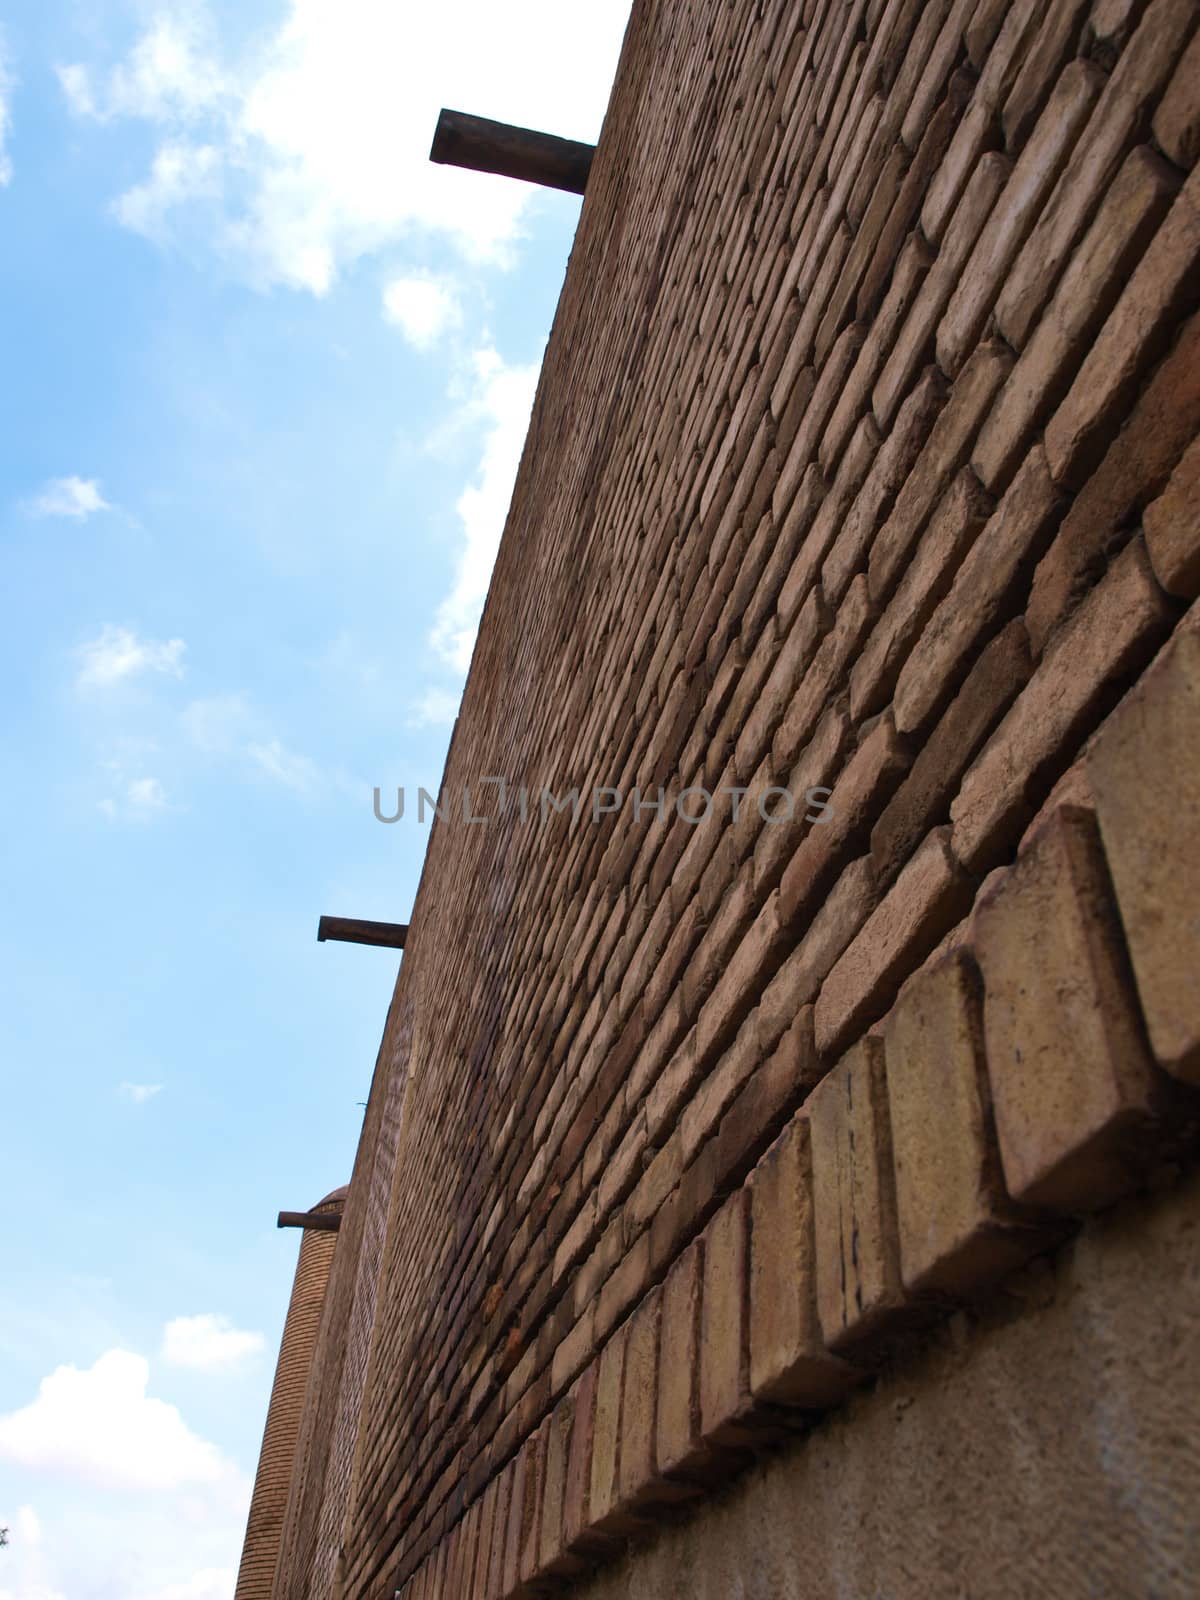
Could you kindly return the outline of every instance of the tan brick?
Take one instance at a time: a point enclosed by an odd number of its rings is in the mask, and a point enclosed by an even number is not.
[[[1138,140],[1150,107],[1156,102],[1196,22],[1194,0],[1151,0],[1132,40],[1124,51],[1035,228],[1029,236],[996,304],[996,318],[1000,331],[1014,348],[1023,348],[1078,239],[1125,156]]]
[[[810,462],[815,459],[818,444],[832,410],[852,369],[866,334],[866,327],[856,322],[842,332],[830,354],[812,391],[773,493],[772,512],[776,524],[781,522]]]
[[[1175,464],[1200,428],[1200,317],[1192,317],[1142,393],[1114,445],[1072,505],[1055,540],[1035,573],[1025,620],[1036,655],[1040,654],[1051,636],[1109,565],[1114,552],[1128,540],[1137,510],[1155,497],[1165,486]]]
[[[695,1491],[687,1485],[668,1482],[657,1473],[655,1456],[655,1432],[657,1409],[659,1350],[662,1292],[660,1287],[649,1294],[630,1319],[625,1350],[619,1466],[620,1499],[623,1507],[632,1510],[691,1498]]]
[[[674,1263],[663,1286],[656,1434],[656,1466],[661,1473],[686,1476],[707,1473],[714,1458],[701,1439],[699,1387],[700,1365],[700,1326],[703,1266],[703,1243],[698,1239]]]
[[[1015,81],[1003,104],[1001,123],[1007,148],[1018,149],[1029,139],[1036,139],[1036,124],[1051,85],[1077,49],[1081,20],[1091,0],[1058,0],[1056,4],[1050,5],[1036,35],[1029,40]],[[1062,82],[1060,77],[1055,88],[1056,94]]]
[[[837,1052],[885,1013],[901,983],[917,967],[970,906],[970,887],[951,851],[948,827],[932,832],[899,875],[896,882],[831,971],[817,998],[815,1021],[817,1047],[822,1055]]]
[[[490,1600],[490,1577],[495,1544],[500,1483],[499,1477],[493,1477],[487,1486],[482,1497],[478,1544],[473,1582],[470,1593],[473,1600]]]
[[[952,695],[980,642],[1018,609],[1034,567],[1054,532],[1061,503],[1040,449],[1030,455],[963,562],[948,594],[941,601],[899,674],[895,695],[896,723],[901,732],[913,732],[928,726]]]
[[[706,1442],[718,1448],[747,1446],[753,1442],[752,1405],[748,1377],[748,1322],[749,1194],[743,1187],[730,1196],[706,1228],[703,1238],[704,1263],[700,1347],[700,1428]]]
[[[1032,677],[968,773],[951,808],[954,850],[960,860],[978,874],[997,864],[1013,846],[1036,806],[1096,721],[1106,693],[1138,670],[1149,658],[1170,627],[1171,612],[1156,583],[1139,540],[1123,552],[1105,578],[1052,643]]]
[[[925,356],[929,342],[948,303],[978,237],[1009,176],[1009,164],[999,153],[989,152],[978,163],[959,201],[937,256],[925,279],[871,395],[874,415],[882,431],[887,429]]]
[[[1014,620],[984,649],[958,693],[922,747],[911,770],[882,813],[871,832],[871,856],[880,884],[887,885],[930,828],[949,819],[950,806],[964,771],[1031,674],[1032,666],[1025,628],[1020,620]]]
[[[589,1526],[600,1534],[626,1535],[637,1530],[638,1521],[621,1508],[619,1473],[619,1455],[621,1436],[621,1405],[624,1382],[624,1362],[628,1331],[627,1322],[611,1335],[600,1354],[597,1383],[589,1503]]]
[[[493,1518],[492,1545],[489,1557],[486,1595],[488,1600],[503,1600],[508,1524],[511,1506],[512,1485],[515,1464],[510,1462],[499,1474],[496,1481],[496,1500]]]
[[[1147,551],[1159,582],[1169,593],[1188,599],[1200,597],[1200,442],[1199,438],[1184,455],[1163,493],[1144,511],[1143,522]]]
[[[529,1436],[522,1448],[522,1454],[528,1454],[525,1481],[525,1509],[520,1551],[520,1578],[523,1585],[528,1586],[539,1572],[541,1514],[548,1421]]]
[[[1154,115],[1153,130],[1157,142],[1174,164],[1186,171],[1195,166],[1200,157],[1200,32],[1194,36],[1180,59],[1166,92]]]
[[[1060,400],[1096,334],[1178,190],[1178,178],[1153,150],[1143,145],[1131,153],[1105,197],[1093,223],[1069,263],[1053,299],[1035,329],[986,422],[971,458],[983,482],[994,490],[1006,486],[1036,431]]]
[[[1094,825],[1088,813],[1066,807],[1057,813],[1008,875],[979,905],[974,921],[977,955],[985,981],[985,1039],[998,1136],[1008,1190],[1018,1200],[1067,1211],[1084,1210],[1108,1201],[1131,1181],[1131,1135],[1141,1134],[1156,1096],[1153,1066],[1144,1047]]]
[[[835,480],[829,487],[813,520],[811,529],[797,553],[780,594],[779,613],[781,620],[815,583],[826,555],[848,510],[877,456],[879,445],[879,433],[870,415],[861,420],[839,464]]]
[[[950,377],[957,374],[977,342],[1006,274],[1033,225],[1100,92],[1105,76],[1088,62],[1074,61],[1063,73],[978,238],[937,329],[938,363]]]
[[[564,1522],[565,1498],[576,1397],[573,1390],[559,1402],[547,1421],[545,1437],[538,1570],[553,1576],[567,1577],[578,1574],[583,1564],[566,1550]]]
[[[1180,631],[1101,731],[1088,757],[1088,776],[1152,1047],[1167,1070],[1191,1083],[1200,1083],[1200,775],[1196,766],[1200,744],[1200,633],[1194,627]]]
[[[518,1452],[511,1465],[510,1489],[502,1582],[502,1592],[507,1596],[521,1592],[523,1588],[521,1568],[525,1534],[528,1522],[529,1486],[531,1450],[527,1441]]]
[[[894,425],[878,449],[867,476],[849,508],[839,516],[840,527],[820,569],[822,589],[828,604],[838,606],[855,575],[863,568],[874,534],[913,469],[947,396],[943,378],[935,365],[926,368],[900,409]]]
[[[757,1165],[750,1180],[751,1232],[749,1319],[749,1386],[757,1399],[815,1409],[834,1404],[853,1381],[853,1371],[826,1349],[817,1316],[809,1122],[795,1117]]]
[[[1007,1195],[1001,1174],[983,1055],[981,992],[974,964],[961,950],[915,976],[902,992],[886,1023],[885,1042],[902,1279],[907,1290],[965,1297],[993,1282],[1046,1243],[1042,1231],[1023,1224]]]
[[[1011,356],[1001,343],[993,341],[980,346],[961,372],[916,464],[897,497],[891,513],[872,545],[868,573],[871,596],[876,605],[882,605],[891,593],[941,493],[967,457],[977,429],[1011,367]]]
[[[849,662],[857,651],[873,616],[866,576],[861,574],[853,582],[838,610],[833,626],[822,641],[801,684],[776,732],[772,747],[772,759],[776,771],[790,771],[814,730],[829,700],[843,679]]]
[[[1068,394],[1047,424],[1045,435],[1046,456],[1056,481],[1078,488],[1097,465],[1118,429],[1124,412],[1140,380],[1163,351],[1181,319],[1200,301],[1200,173],[1198,169],[1181,191],[1101,331]]]
[[[566,1474],[562,1520],[564,1542],[569,1550],[582,1554],[605,1549],[609,1543],[594,1529],[590,1502],[597,1385],[600,1362],[593,1361],[587,1365],[573,1391],[574,1409]]]
[[[847,866],[821,900],[800,938],[800,943],[765,992],[759,1009],[761,1014],[777,996],[781,1003],[785,994],[793,1013],[815,999],[823,981],[876,905],[878,892],[871,860],[864,856]]]
[[[857,1341],[874,1336],[894,1322],[905,1304],[900,1278],[893,1174],[883,1048],[879,1039],[867,1037],[842,1059],[813,1092],[805,1109],[811,1135],[817,1312],[824,1343],[835,1351],[849,1351]]]
[[[921,538],[913,558],[884,613],[872,631],[850,673],[851,711],[856,720],[881,710],[891,698],[904,661],[932,613],[946,593],[966,553],[993,510],[993,504],[970,468],[963,468],[947,489]]]
[[[779,918],[781,925],[795,929],[807,923],[844,862],[850,858],[865,839],[872,819],[907,769],[910,755],[904,743],[897,738],[890,715],[886,714],[868,730],[833,787],[827,802],[826,821],[812,828],[783,874],[779,894]]]
[[[829,630],[833,619],[825,605],[820,586],[813,589],[791,624],[767,681],[738,740],[733,759],[738,782],[744,783],[752,777],[769,745],[775,731],[794,698],[822,638]]]

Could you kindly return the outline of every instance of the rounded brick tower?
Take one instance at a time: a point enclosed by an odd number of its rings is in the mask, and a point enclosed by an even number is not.
[[[270,1600],[286,1510],[308,1379],[338,1233],[305,1229],[278,1358],[249,1513],[234,1600]],[[311,1211],[341,1215],[348,1190],[343,1186],[324,1198]]]

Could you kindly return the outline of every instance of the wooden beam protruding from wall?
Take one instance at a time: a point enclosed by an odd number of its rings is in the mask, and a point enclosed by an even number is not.
[[[301,1228],[314,1231],[340,1231],[341,1213],[325,1212],[301,1212],[281,1211],[278,1215],[277,1228]]]
[[[595,146],[447,109],[440,112],[430,154],[431,161],[513,178],[582,195],[586,188]]]
[[[332,941],[345,942],[404,950],[409,925],[394,923],[326,916],[320,916],[317,937],[319,942]]]

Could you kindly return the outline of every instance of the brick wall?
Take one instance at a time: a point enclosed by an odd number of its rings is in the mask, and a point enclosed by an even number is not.
[[[445,780],[348,1203],[336,1297],[278,1596],[503,1600],[578,1576],[767,1450],[782,1448],[938,1323],[1191,1152],[1200,1069],[1200,514],[1200,42],[1197,0],[637,0],[582,214]],[[686,789],[717,795],[707,821],[681,816],[672,802]],[[582,792],[583,816],[539,808],[541,789]],[[600,790],[623,794],[619,809],[589,811]],[[664,815],[632,807],[665,787]]]

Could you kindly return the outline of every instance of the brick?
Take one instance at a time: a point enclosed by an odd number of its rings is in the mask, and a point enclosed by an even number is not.
[[[1055,286],[1072,249],[1129,150],[1139,141],[1151,106],[1156,102],[1195,23],[1195,9],[1190,0],[1154,0],[1121,56],[1085,130],[1042,215],[1026,243],[998,301],[995,315],[1001,332],[1015,348],[1022,348]]]
[[[1094,823],[1087,812],[1064,807],[1001,883],[980,903],[975,916],[976,949],[986,988],[985,1031],[988,1066],[1004,1173],[1010,1194],[1032,1204],[1072,1213],[1105,1203],[1126,1188],[1137,1170],[1130,1157],[1156,1101],[1154,1073],[1142,1039]]]
[[[785,995],[794,1017],[796,1010],[814,1000],[826,976],[876,905],[878,894],[871,858],[863,856],[848,865],[821,901],[794,951],[764,994],[760,1014],[778,997],[781,1003]]]
[[[1037,139],[1036,127],[1050,86],[1058,78],[1050,103],[1051,107],[1062,83],[1059,75],[1075,53],[1083,14],[1088,10],[1090,0],[1060,0],[1050,6],[1036,35],[1029,40],[1015,81],[1003,104],[1001,119],[1006,147],[1019,150],[1028,138]],[[1084,65],[1076,61],[1072,66]]]
[[[738,782],[744,783],[753,775],[770,743],[772,736],[794,698],[822,638],[828,631],[833,620],[824,602],[819,586],[811,592],[790,626],[769,677],[738,740],[733,759]]]
[[[471,1600],[490,1600],[490,1574],[495,1543],[495,1534],[500,1482],[495,1476],[488,1484],[482,1498],[475,1568],[470,1592]]]
[[[745,1085],[722,1117],[719,1131],[712,1143],[713,1181],[716,1192],[725,1193],[742,1183],[756,1161],[825,1070],[815,1053],[813,1039],[813,1012],[811,1006],[802,1008],[783,1038]]]
[[[521,1573],[521,1564],[528,1518],[530,1464],[531,1452],[527,1442],[518,1452],[512,1463],[502,1583],[502,1592],[507,1596],[523,1593],[524,1589]]]
[[[977,874],[998,863],[1013,844],[1038,803],[1106,707],[1106,696],[1113,696],[1150,658],[1172,623],[1170,610],[1155,581],[1140,541],[1128,547],[1051,645],[1030,680],[967,775],[951,809],[954,849],[959,859]]]
[[[657,1473],[655,1455],[655,1430],[657,1410],[659,1349],[662,1291],[656,1288],[641,1304],[630,1320],[625,1350],[619,1466],[620,1499],[623,1507],[631,1510],[690,1499],[695,1491],[687,1485],[668,1482]]]
[[[612,1334],[600,1354],[597,1382],[589,1504],[589,1526],[601,1534],[624,1536],[637,1530],[638,1520],[621,1508],[619,1476],[619,1454],[621,1435],[621,1404],[624,1381],[624,1361],[628,1330],[627,1323]]]
[[[964,557],[991,513],[993,504],[970,468],[963,468],[945,492],[918,545],[912,561],[850,672],[851,713],[856,720],[880,711],[891,698],[904,661],[933,612],[946,593]]]
[[[772,513],[776,523],[781,522],[810,462],[815,459],[818,444],[829,417],[853,367],[866,334],[866,329],[860,322],[842,331],[815,384],[783,466],[773,494]]]
[[[991,151],[981,159],[970,179],[948,227],[937,256],[925,279],[871,395],[874,415],[882,431],[889,426],[915,374],[925,360],[938,325],[976,241],[1007,180],[1010,166],[1002,155]]]
[[[751,1424],[753,1404],[748,1381],[748,1322],[749,1195],[741,1188],[726,1201],[705,1230],[703,1242],[704,1263],[700,1347],[700,1428],[705,1441],[718,1449],[751,1445],[755,1436]]]
[[[1117,432],[1122,415],[1142,378],[1162,353],[1181,319],[1200,301],[1200,169],[1180,192],[1100,333],[1071,388],[1045,428],[1046,456],[1056,481],[1078,489],[1094,469]]]
[[[1154,115],[1153,132],[1159,145],[1174,164],[1185,171],[1195,166],[1200,157],[1200,34],[1196,34],[1180,59],[1170,83]]]
[[[582,1570],[582,1562],[566,1551],[564,1522],[565,1498],[576,1397],[573,1391],[561,1400],[548,1419],[545,1437],[538,1570],[553,1576],[570,1577]]]
[[[660,1473],[686,1476],[705,1475],[713,1465],[713,1456],[701,1439],[699,1388],[703,1245],[699,1239],[678,1257],[667,1276],[663,1288],[656,1430],[656,1463]]]
[[[984,1062],[981,993],[975,965],[961,950],[915,976],[902,992],[886,1023],[885,1044],[902,1281],[907,1291],[967,1298],[994,1282],[1046,1243],[1043,1231],[1023,1224],[1003,1185]]]
[[[1188,599],[1200,597],[1200,442],[1199,438],[1184,455],[1163,493],[1144,511],[1143,526],[1147,551],[1158,580],[1169,593]]]
[[[750,1183],[751,1229],[749,1308],[749,1387],[756,1399],[819,1410],[835,1403],[853,1382],[853,1370],[826,1349],[817,1317],[810,1139],[808,1120],[795,1117],[754,1169]]]
[[[965,770],[1032,673],[1032,663],[1024,623],[1014,619],[982,652],[961,688],[922,747],[911,770],[885,808],[870,833],[871,857],[879,882],[886,886],[932,826],[949,820],[950,805]]]
[[[895,1325],[905,1305],[900,1278],[895,1198],[883,1047],[879,1039],[867,1037],[845,1056],[814,1091],[805,1109],[811,1137],[817,1314],[824,1343],[834,1351],[844,1353]]]
[[[816,1005],[815,1022],[817,1049],[824,1055],[838,1051],[885,1013],[901,983],[923,960],[966,911],[970,903],[970,885],[950,850],[949,828],[934,829],[902,871],[893,886],[833,968],[821,989]]]
[[[1040,450],[1030,455],[963,562],[948,594],[942,599],[899,675],[894,699],[897,727],[904,733],[927,728],[954,691],[980,641],[1002,624],[1019,606],[1034,567],[1054,532],[1061,503]]]
[[[898,495],[888,519],[872,544],[868,572],[870,592],[875,605],[882,605],[891,593],[944,487],[965,461],[976,432],[1012,365],[1010,353],[994,340],[979,347],[961,372],[920,456]]]
[[[583,1555],[604,1550],[610,1543],[592,1527],[590,1500],[597,1383],[600,1363],[593,1361],[587,1365],[574,1389],[574,1410],[566,1474],[562,1519],[564,1542],[570,1551]]]
[[[828,801],[828,821],[811,829],[782,876],[779,894],[779,918],[782,925],[795,929],[807,923],[816,912],[820,901],[841,868],[865,840],[872,821],[909,766],[909,753],[903,742],[897,738],[890,714],[884,716],[869,730],[834,785]]]
[[[1178,180],[1167,164],[1147,146],[1132,151],[1105,198],[1092,225],[1072,257],[1051,302],[1032,335],[989,416],[972,455],[972,463],[984,483],[994,490],[1006,486],[1037,429],[1059,402],[1178,189]]]
[[[521,1452],[528,1455],[525,1484],[525,1510],[520,1551],[520,1578],[523,1585],[528,1586],[539,1572],[542,1499],[544,1486],[545,1454],[548,1429],[544,1421],[542,1426],[527,1438]],[[452,1592],[459,1593],[459,1588],[453,1587]]]
[[[772,746],[772,760],[777,771],[789,771],[813,732],[832,694],[843,679],[849,662],[856,652],[871,620],[872,612],[866,576],[861,574],[853,582],[837,613],[833,626],[823,640],[776,733]]]
[[[1200,317],[1193,317],[1182,329],[1176,343],[1139,398],[1117,440],[1072,505],[1055,540],[1035,573],[1026,616],[1032,646],[1040,654],[1050,637],[1107,568],[1115,551],[1127,541],[1138,511],[1164,488],[1177,461],[1200,428]]]
[[[899,411],[893,427],[879,447],[866,478],[848,510],[839,519],[841,526],[820,570],[822,590],[829,605],[839,605],[852,580],[863,567],[874,535],[915,465],[946,398],[945,384],[937,367],[927,367]]]
[[[507,1540],[507,1531],[510,1512],[514,1464],[510,1463],[498,1476],[496,1483],[496,1498],[493,1520],[492,1547],[489,1555],[486,1600],[502,1600],[504,1593],[504,1570]]]
[[[947,374],[955,377],[977,342],[1007,272],[1038,215],[1100,92],[1105,76],[1088,62],[1073,62],[1062,75],[975,244],[937,329],[938,362]]]
[[[1195,757],[1200,745],[1200,636],[1194,628],[1181,630],[1101,731],[1087,758],[1088,777],[1150,1039],[1156,1057],[1168,1071],[1190,1083],[1200,1083],[1200,781]]]

